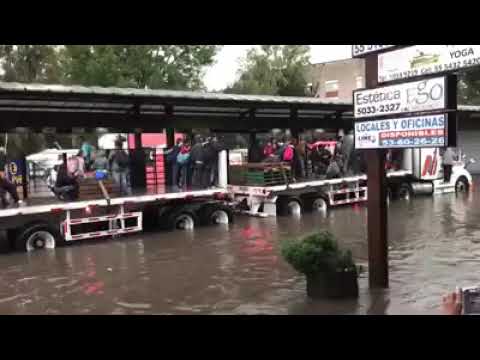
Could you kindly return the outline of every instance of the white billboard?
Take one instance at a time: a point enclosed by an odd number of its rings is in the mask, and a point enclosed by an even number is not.
[[[379,54],[378,59],[378,81],[379,83],[438,73],[451,71],[476,65],[480,65],[480,45],[417,45],[409,47],[403,48],[389,52]]]
[[[446,77],[440,77],[417,81],[373,89],[361,90],[353,91],[354,113],[355,118],[369,118],[381,116],[428,111],[442,110],[446,108],[446,101],[447,97],[446,90]]]
[[[378,149],[407,148],[424,147],[429,148],[446,146],[447,142],[447,125],[448,121],[446,113],[439,115],[434,115],[404,118],[366,121],[360,121],[355,123],[355,149]]]
[[[366,55],[370,53],[381,51],[394,46],[396,45],[352,45],[352,57],[360,57]]]

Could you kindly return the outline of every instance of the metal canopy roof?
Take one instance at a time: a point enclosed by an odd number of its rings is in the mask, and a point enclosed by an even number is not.
[[[340,101],[327,101],[316,98],[225,94],[164,90],[147,90],[135,89],[11,83],[0,82],[0,130],[6,130],[18,127],[27,127],[35,129],[50,127],[67,130],[76,127],[92,128],[106,127],[130,131],[138,127],[146,131],[157,131],[167,127],[184,128],[208,128],[238,131],[247,130],[295,127],[299,128],[341,126],[344,121],[351,120],[352,104]]]

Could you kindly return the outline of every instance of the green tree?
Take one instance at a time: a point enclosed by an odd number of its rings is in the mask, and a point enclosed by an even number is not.
[[[59,83],[61,75],[61,70],[59,66],[58,55],[58,50],[56,46],[52,45],[0,45],[0,57],[2,65],[3,74],[0,78],[4,81],[22,82],[31,83],[36,82],[43,83]]]
[[[480,105],[480,69],[478,68],[468,69],[465,73],[460,74],[459,79],[458,103],[466,105]]]
[[[101,86],[112,86],[142,88],[197,89],[202,87],[201,77],[206,66],[213,64],[215,56],[221,46],[209,45],[66,45],[62,55],[62,62],[66,81],[69,83],[90,86],[94,85]]]
[[[31,83],[56,83],[60,82],[61,76],[60,64],[58,58],[58,48],[53,45],[0,45],[0,61],[2,69],[1,81]],[[31,132],[23,132],[19,133],[10,134],[8,144],[7,150],[10,156],[14,158],[37,151],[46,146],[46,141],[45,136],[35,134]]]
[[[249,50],[245,59],[244,59],[239,72],[239,79],[230,87],[224,90],[227,93],[236,93],[293,96],[305,96],[305,91],[307,83],[305,69],[309,63],[310,53],[310,47],[306,45],[263,45],[259,48],[254,48]]]

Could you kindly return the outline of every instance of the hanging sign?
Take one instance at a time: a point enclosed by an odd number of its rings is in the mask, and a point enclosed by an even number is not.
[[[405,118],[365,121],[360,121],[355,123],[355,149],[379,149],[428,147],[442,147],[448,144],[447,135],[448,115],[443,114],[439,115],[433,115]]]
[[[371,53],[385,50],[386,49],[392,47],[396,45],[352,45],[352,57],[359,57],[364,56]]]
[[[447,109],[447,104],[446,77],[439,77],[413,82],[372,89],[353,91],[354,113],[355,118],[368,118],[405,113],[409,113],[440,110]]]
[[[389,52],[379,54],[378,59],[378,82],[380,83],[439,73],[452,71],[473,66],[480,65],[480,45],[417,45],[409,47],[403,48]]]

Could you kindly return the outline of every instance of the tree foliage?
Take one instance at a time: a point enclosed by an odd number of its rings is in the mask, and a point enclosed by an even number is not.
[[[207,45],[67,45],[63,46],[53,45],[0,45],[0,63],[3,71],[0,71],[0,80],[11,82],[75,84],[89,86],[109,86],[143,88],[194,89],[201,88],[203,71],[206,66],[213,64],[215,56],[221,46]],[[8,152],[13,156],[20,156],[22,152],[29,154],[49,145],[53,141],[43,136],[27,132],[9,135]]]
[[[459,96],[458,100],[459,104],[472,105],[480,105],[480,68],[474,68],[466,71],[459,76]]]
[[[60,82],[61,72],[58,59],[58,49],[52,45],[0,45],[0,57],[2,64],[3,75],[1,77],[3,81],[32,83],[36,82],[43,83],[56,83]]]
[[[65,82],[90,86],[112,86],[142,88],[197,89],[202,87],[202,77],[204,68],[214,63],[214,57],[221,47],[213,45],[67,45],[64,49],[62,62],[65,75]]]
[[[305,70],[309,63],[310,51],[310,47],[305,45],[263,45],[259,48],[254,48],[249,51],[241,66],[239,78],[233,85],[224,91],[228,93],[237,93],[292,96],[304,96],[307,83]]]

